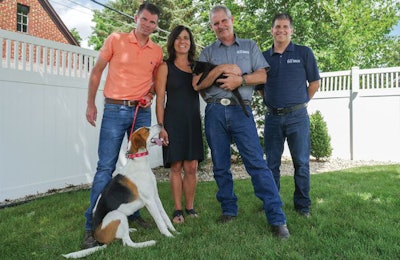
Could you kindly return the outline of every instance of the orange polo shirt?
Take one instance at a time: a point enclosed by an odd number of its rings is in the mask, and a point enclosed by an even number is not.
[[[104,88],[104,97],[120,100],[139,100],[148,93],[151,87],[158,68],[162,61],[163,55],[161,47],[155,43],[150,39],[144,47],[141,47],[133,31],[129,33],[112,33],[105,41],[103,46],[100,51],[99,56],[108,62],[108,72]]]

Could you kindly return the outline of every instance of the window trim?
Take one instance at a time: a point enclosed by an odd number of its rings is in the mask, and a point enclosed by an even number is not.
[[[24,5],[19,3],[17,3],[17,23],[16,30],[17,32],[28,33],[29,13],[30,10],[29,6]]]

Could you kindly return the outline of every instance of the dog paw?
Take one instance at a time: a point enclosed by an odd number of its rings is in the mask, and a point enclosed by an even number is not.
[[[163,233],[165,236],[170,237],[175,237],[171,234],[173,233],[167,232]]]

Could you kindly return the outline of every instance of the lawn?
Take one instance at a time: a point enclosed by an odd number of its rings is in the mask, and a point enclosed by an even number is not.
[[[289,176],[282,177],[281,186],[281,193],[291,235],[290,239],[282,241],[272,236],[261,208],[261,203],[254,195],[250,179],[236,180],[235,190],[239,198],[239,216],[234,222],[219,225],[216,221],[220,214],[220,207],[215,198],[216,187],[215,182],[199,182],[196,197],[196,208],[199,214],[197,219],[187,219],[184,224],[175,226],[180,233],[173,238],[163,237],[156,228],[145,230],[138,228],[137,232],[131,234],[132,240],[138,242],[153,239],[157,240],[157,244],[152,247],[137,249],[123,247],[120,241],[113,242],[107,249],[90,256],[86,259],[379,259],[399,259],[400,252],[400,165],[387,165],[352,168],[347,170],[312,175],[311,181],[312,211],[311,219],[302,218],[295,213],[292,206],[293,178]],[[0,259],[62,259],[61,254],[68,253],[80,249],[84,233],[84,212],[88,206],[89,190],[79,190],[45,197],[17,206],[0,209]],[[168,182],[159,182],[160,196],[168,213],[172,214],[173,206]],[[142,209],[142,215],[147,219],[151,219],[146,209]]]

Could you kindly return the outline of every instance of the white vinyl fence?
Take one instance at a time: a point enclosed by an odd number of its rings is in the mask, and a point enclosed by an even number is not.
[[[99,88],[96,102],[98,110],[97,127],[92,127],[85,118],[87,93],[88,77],[97,55],[95,51],[41,39],[18,33],[0,30],[0,53],[4,53],[0,66],[0,201],[18,198],[33,194],[45,192],[50,189],[62,188],[67,186],[88,183],[92,181],[97,165],[97,152],[99,132],[103,109],[103,87]],[[151,149],[150,154],[152,167],[162,165],[161,149]],[[119,166],[125,163],[125,159],[121,150]],[[122,147],[126,149],[126,141]]]
[[[3,58],[0,66],[0,201],[19,198],[26,196],[72,185],[91,183],[96,169],[99,126],[93,127],[87,123],[85,117],[88,77],[97,55],[96,51],[89,50],[36,38],[27,35],[0,30],[0,52]],[[308,106],[310,113],[319,109],[327,123],[333,149],[333,157],[358,160],[379,160],[400,162],[400,154],[398,148],[400,144],[400,67],[392,68],[361,70],[354,68],[350,71],[322,73],[322,87]],[[152,168],[162,164],[161,148],[155,148],[150,151]],[[98,109],[98,125],[101,121],[103,104],[102,87],[100,87],[96,102]],[[119,167],[124,164],[124,143],[121,153]],[[153,109],[153,123],[155,123],[154,107]]]
[[[309,114],[319,110],[327,123],[333,149],[332,157],[356,160],[371,160],[400,162],[400,67],[369,69],[359,69],[355,67],[348,71],[331,72],[321,73],[321,87],[309,104]]]

